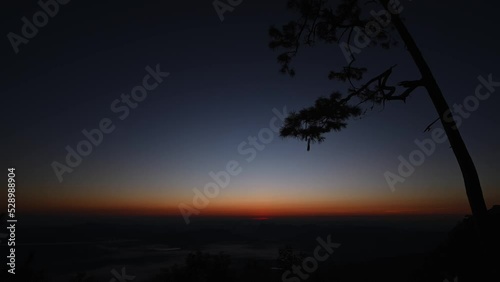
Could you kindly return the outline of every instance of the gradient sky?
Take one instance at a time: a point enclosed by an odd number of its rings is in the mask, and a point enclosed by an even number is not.
[[[345,61],[338,47],[331,45],[302,50],[295,62],[297,75],[293,78],[280,74],[276,59],[277,53],[268,48],[268,28],[273,24],[280,25],[295,17],[285,9],[287,1],[244,1],[220,21],[210,1],[122,1],[112,4],[99,1],[70,1],[15,55],[6,36],[2,42],[2,84],[4,127],[2,142],[2,167],[16,166],[18,186],[17,199],[19,211],[52,210],[117,213],[179,214],[177,206],[180,202],[191,203],[194,187],[201,188],[210,181],[209,172],[223,170],[230,159],[240,162],[242,171],[200,214],[212,214],[265,216],[294,214],[447,213],[468,213],[468,205],[459,168],[447,143],[439,145],[437,149],[413,175],[391,192],[384,178],[384,171],[397,169],[399,155],[407,156],[415,147],[414,140],[430,137],[422,130],[437,117],[426,91],[416,91],[406,103],[390,102],[384,110],[374,110],[362,119],[352,121],[345,131],[329,134],[326,141],[306,152],[306,144],[295,140],[284,140],[276,136],[250,163],[238,151],[237,146],[266,127],[273,116],[272,108],[294,110],[311,105],[317,97],[327,95],[333,90],[344,90],[346,85],[326,79],[330,70],[344,65]],[[465,97],[474,94],[478,76],[491,74],[500,81],[497,11],[492,1],[477,1],[473,3],[403,1],[406,22],[432,69],[450,105],[462,102]],[[499,117],[496,111],[499,100],[497,91],[464,121],[460,129],[478,169],[488,207],[499,202]],[[64,181],[59,183],[51,167],[53,161],[64,162],[66,145],[74,146],[83,139],[82,130],[96,128],[100,119],[110,117],[117,126],[72,173],[64,175]],[[146,73],[144,67],[157,65],[171,75],[121,122],[110,110],[111,102],[138,85]],[[418,79],[416,70],[404,46],[389,51],[364,49],[359,59],[376,74],[397,63],[395,80]],[[2,10],[2,34],[20,33],[22,16],[31,17],[39,8],[35,1],[15,1]]]

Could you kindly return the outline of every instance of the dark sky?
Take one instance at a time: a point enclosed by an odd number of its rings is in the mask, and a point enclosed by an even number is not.
[[[399,154],[406,157],[416,148],[413,140],[429,138],[430,134],[421,132],[437,115],[425,90],[416,91],[406,104],[398,102],[389,103],[383,111],[376,109],[360,120],[353,120],[345,132],[329,134],[326,142],[306,152],[306,144],[293,140],[282,140],[275,134],[272,141],[249,162],[238,151],[238,145],[268,126],[274,115],[272,109],[298,110],[335,90],[345,91],[345,85],[327,80],[329,70],[346,65],[338,46],[329,45],[302,50],[295,62],[297,75],[293,78],[280,74],[276,59],[277,53],[268,48],[268,28],[273,24],[280,25],[296,17],[286,8],[286,1],[244,1],[220,21],[211,1],[73,1],[60,6],[58,13],[26,44],[21,44],[16,55],[7,37],[8,32],[20,33],[24,16],[30,19],[40,8],[36,1],[11,1],[2,7],[2,78],[3,112],[2,167],[16,166],[20,185],[19,206],[27,208],[35,202],[43,207],[78,202],[75,206],[89,209],[110,206],[125,209],[139,209],[146,206],[158,209],[175,209],[180,202],[190,203],[194,187],[201,188],[210,181],[209,172],[223,170],[229,160],[238,160],[242,170],[211,204],[214,210],[230,210],[238,205],[254,214],[257,208],[263,214],[284,210],[294,205],[315,206],[319,210],[372,212],[440,210],[446,212],[468,208],[458,166],[447,143],[438,145],[436,150],[415,173],[391,192],[384,177],[384,172],[397,170]],[[404,8],[402,15],[431,67],[450,105],[460,104],[475,91],[479,76],[500,80],[498,4],[494,1],[438,1],[402,1]],[[466,119],[460,129],[479,170],[488,206],[498,201],[499,140],[497,107],[499,100],[497,90]],[[67,146],[75,147],[84,137],[80,131],[97,128],[103,118],[111,119],[115,128],[71,173],[64,174],[62,184],[58,180],[50,164],[55,161],[63,163]],[[402,80],[417,79],[417,71],[403,46],[390,50],[364,50],[358,60],[376,74],[397,63],[395,78]],[[157,66],[171,74],[122,120],[109,108],[112,102],[142,83],[146,66]]]

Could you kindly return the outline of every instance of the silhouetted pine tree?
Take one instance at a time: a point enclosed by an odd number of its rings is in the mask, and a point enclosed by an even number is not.
[[[294,76],[296,71],[289,65],[302,46],[313,46],[318,43],[339,44],[349,61],[344,67],[330,72],[329,78],[347,83],[348,91],[343,95],[337,92],[326,98],[319,98],[313,106],[291,113],[287,118],[280,132],[282,137],[293,137],[307,142],[308,151],[311,143],[318,143],[324,141],[324,134],[333,131],[338,131],[345,128],[349,119],[363,114],[376,105],[383,105],[389,101],[405,101],[416,88],[424,88],[429,95],[439,116],[461,170],[469,203],[474,217],[480,217],[487,212],[478,175],[473,161],[450,113],[450,109],[431,70],[420,51],[410,33],[397,13],[388,13],[384,16],[378,15],[379,19],[387,24],[379,24],[380,30],[369,29],[369,42],[366,47],[378,46],[388,49],[396,46],[399,38],[405,45],[422,77],[392,84],[388,81],[396,65],[390,66],[374,77],[365,80],[366,67],[356,66],[356,56],[361,50],[352,42],[360,33],[365,31],[368,23],[372,22],[368,27],[373,27],[374,18],[369,11],[393,11],[398,8],[399,1],[379,0],[372,1],[342,0],[334,9],[328,0],[290,0],[287,7],[299,14],[299,18],[288,23],[279,28],[271,27],[269,31],[271,38],[269,46],[273,49],[285,50],[278,56],[278,62],[282,65],[281,72]]]

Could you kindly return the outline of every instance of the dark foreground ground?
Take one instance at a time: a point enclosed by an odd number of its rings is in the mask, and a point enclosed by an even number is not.
[[[91,281],[135,282],[148,281],[218,281],[281,281],[288,282],[311,281],[438,281],[453,280],[467,264],[471,268],[477,267],[467,262],[462,265],[457,260],[464,260],[461,256],[484,256],[475,252],[477,245],[466,243],[474,241],[469,233],[471,223],[460,216],[420,216],[285,218],[256,219],[248,218],[198,218],[187,225],[178,217],[117,217],[29,216],[20,217],[16,233],[16,275],[6,275],[6,262],[2,262],[2,281]],[[5,261],[7,248],[2,241],[2,257]],[[492,248],[490,255],[498,255]]]

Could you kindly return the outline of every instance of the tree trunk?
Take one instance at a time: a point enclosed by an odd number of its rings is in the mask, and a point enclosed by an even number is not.
[[[486,214],[487,210],[482,191],[479,178],[474,163],[462,138],[454,120],[451,118],[444,118],[451,113],[451,111],[428,65],[411,35],[398,15],[392,15],[392,22],[400,35],[420,72],[425,86],[432,101],[438,113],[444,129],[446,133],[452,149],[459,164],[463,176],[466,192],[471,210],[474,217],[480,217]],[[381,0],[382,3],[387,10],[387,0]]]

